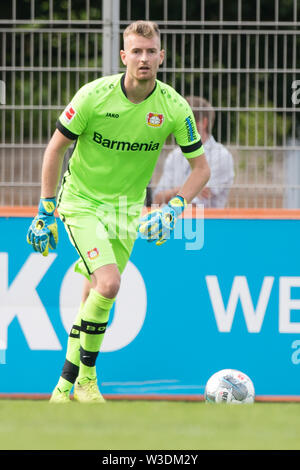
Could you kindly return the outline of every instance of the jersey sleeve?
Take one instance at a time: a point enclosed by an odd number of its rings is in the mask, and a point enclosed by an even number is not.
[[[177,143],[180,147],[182,152],[186,158],[194,158],[203,154],[204,152],[204,148],[201,139],[201,137],[198,132],[193,112],[186,100],[182,98],[181,106],[178,112],[174,131],[174,135]]]
[[[83,85],[74,96],[71,101],[66,107],[59,117],[56,123],[56,127],[68,138],[74,140],[78,138],[78,136],[82,134],[86,128],[91,110],[91,105],[89,97],[90,97],[87,85]]]

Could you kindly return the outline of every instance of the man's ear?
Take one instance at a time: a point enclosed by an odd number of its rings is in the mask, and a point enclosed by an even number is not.
[[[160,66],[163,62],[165,57],[165,51],[163,48],[160,52],[160,60],[159,64]]]
[[[126,62],[126,52],[124,50],[120,50],[120,56],[123,64],[126,65],[127,65]]]
[[[208,131],[208,129],[209,121],[207,117],[203,117],[202,120],[202,126],[207,133]]]

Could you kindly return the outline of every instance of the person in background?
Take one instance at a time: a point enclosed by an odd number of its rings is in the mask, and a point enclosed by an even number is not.
[[[212,106],[206,99],[199,97],[185,97],[192,108],[195,108],[194,113],[197,128],[203,142],[206,158],[211,171],[211,175],[207,184],[191,202],[197,205],[201,204],[205,207],[222,208],[226,206],[230,189],[234,179],[234,168],[232,155],[222,144],[216,141],[212,134],[215,118],[215,112]],[[153,193],[153,200],[154,204],[160,204],[168,203],[170,199],[176,195],[183,182],[191,172],[191,168],[188,159],[185,158],[179,146],[176,146],[174,150],[169,153],[165,161],[161,177]]]

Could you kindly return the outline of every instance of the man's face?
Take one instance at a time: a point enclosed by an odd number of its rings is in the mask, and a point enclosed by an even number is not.
[[[162,63],[164,58],[164,51],[160,49],[160,42],[159,38],[156,34],[151,38],[145,38],[141,35],[131,34],[124,39],[124,50],[120,51],[121,58],[124,65],[126,65],[128,75],[132,78],[141,81],[151,80],[155,78],[159,67]]]

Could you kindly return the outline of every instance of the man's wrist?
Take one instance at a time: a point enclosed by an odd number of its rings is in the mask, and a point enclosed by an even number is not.
[[[175,197],[180,199],[184,204],[185,206],[187,205],[187,201],[184,196],[179,193],[177,193]]]
[[[179,194],[176,195],[176,196],[172,198],[169,202],[170,207],[172,207],[175,211],[178,217],[183,212],[187,204],[187,202],[185,198]]]
[[[39,205],[38,212],[48,216],[53,215],[56,207],[56,197],[44,198],[46,197],[41,197],[40,200]]]

